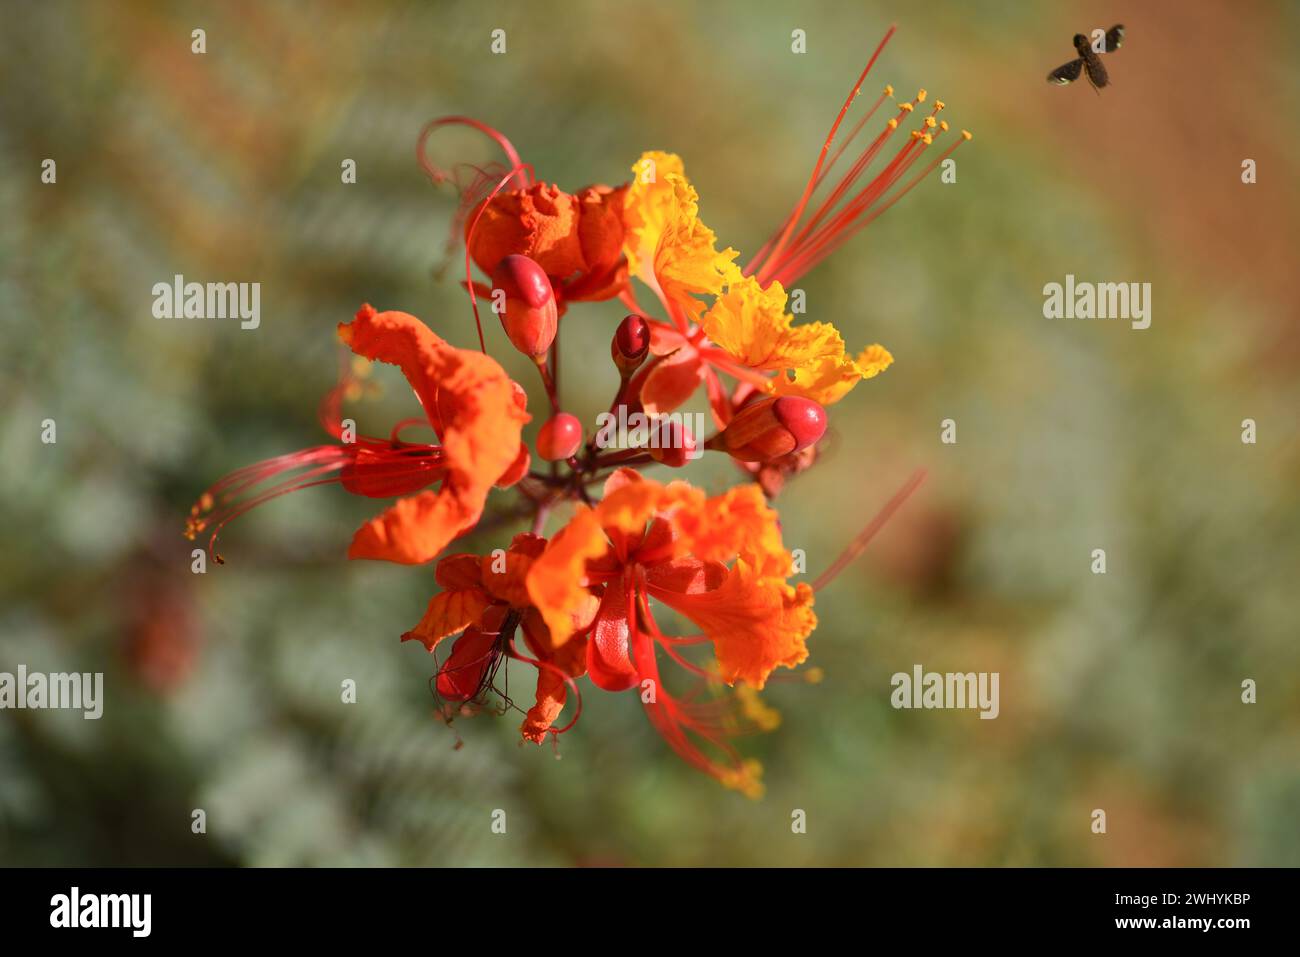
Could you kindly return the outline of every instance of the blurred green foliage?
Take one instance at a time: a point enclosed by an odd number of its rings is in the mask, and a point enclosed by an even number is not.
[[[102,721],[37,710],[0,712],[0,864],[1271,864],[1300,864],[1300,670],[1295,583],[1300,580],[1294,163],[1297,76],[1286,40],[1300,24],[1295,5],[1150,2],[1134,12],[1106,94],[1042,83],[1100,11],[1089,5],[704,3],[148,4],[4,3],[10,49],[0,66],[0,288],[1,356],[0,669],[105,671],[109,697]],[[787,545],[804,548],[815,575],[917,465],[931,479],[863,559],[817,597],[821,624],[810,643],[824,683],[774,683],[766,698],[785,715],[779,731],[741,744],[767,766],[768,796],[751,803],[684,766],[653,732],[633,698],[587,691],[582,722],[553,750],[517,744],[517,714],[442,724],[427,689],[430,657],[396,638],[417,620],[434,586],[430,570],[345,562],[349,534],[377,506],[328,487],[287,497],[240,520],[223,540],[228,564],[195,577],[181,532],[188,505],[215,478],[248,462],[322,441],[313,414],[336,372],[335,326],[364,302],[413,312],[460,346],[476,341],[455,265],[437,278],[455,197],[420,176],[413,145],[423,121],[448,112],[475,116],[505,131],[540,177],[568,188],[621,180],[644,148],[680,152],[720,240],[750,255],[797,197],[840,101],[892,18],[900,27],[868,85],[926,86],[976,138],[959,152],[956,184],[929,180],[802,283],[812,319],[833,319],[853,347],[880,340],[898,361],[834,409],[832,453],[779,499]],[[562,333],[566,402],[587,421],[607,402],[617,377],[605,358],[618,304],[575,307]],[[891,709],[888,678],[920,662],[928,669],[1001,672],[1001,717]],[[262,326],[153,320],[151,285],[179,273],[191,279],[262,282]],[[1064,278],[1154,283],[1153,328],[1043,319],[1041,287]],[[409,391],[385,369],[383,395],[357,412],[373,432],[412,412]],[[494,160],[485,142],[453,132],[433,144],[447,159]],[[702,462],[689,475],[714,491],[739,478],[726,463]],[[1259,184],[1239,183],[1241,158],[1258,160]],[[959,423],[955,447],[938,443],[941,419]],[[1107,548],[1108,575],[1088,572],[1094,547]],[[1091,809],[1107,809],[1108,834],[1089,833]],[[58,160],[58,184],[40,184],[43,158]],[[342,679],[358,682],[357,704],[339,705]],[[191,809],[207,810],[208,834],[190,833]],[[342,159],[357,160],[357,185],[339,183]],[[1242,679],[1259,682],[1258,704],[1240,703]],[[507,30],[508,53],[487,52],[494,28]],[[38,442],[44,418],[57,420],[57,445]],[[1258,421],[1258,445],[1238,439],[1245,417]],[[495,808],[509,813],[506,837],[489,831]],[[791,834],[792,809],[807,811],[808,834]],[[807,31],[808,53],[789,52],[793,28]],[[206,30],[207,54],[190,53],[192,29]],[[508,355],[500,329],[487,328],[491,350]],[[505,533],[466,542],[491,549]]]

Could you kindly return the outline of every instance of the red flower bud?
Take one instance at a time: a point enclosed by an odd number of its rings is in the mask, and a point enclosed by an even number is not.
[[[624,377],[628,376],[638,368],[648,355],[650,343],[650,329],[645,320],[639,315],[629,313],[619,325],[611,343],[611,356]]]
[[[808,399],[791,396],[758,400],[740,409],[724,431],[709,443],[709,447],[723,449],[740,461],[765,462],[799,451],[817,442],[823,435],[827,424],[825,410],[818,404]]]
[[[554,295],[550,282],[542,268],[530,258],[517,254],[504,257],[491,275],[495,308],[497,289],[505,293],[504,311],[500,315],[501,322],[513,345],[521,352],[536,359],[544,355],[550,347],[557,333],[558,313]]]
[[[662,419],[654,428],[649,453],[654,460],[673,468],[680,468],[698,456],[696,439],[689,429],[679,419]]]
[[[554,461],[567,459],[576,453],[583,440],[583,427],[575,415],[559,412],[547,419],[540,428],[536,443],[537,450],[540,457],[548,461]]]

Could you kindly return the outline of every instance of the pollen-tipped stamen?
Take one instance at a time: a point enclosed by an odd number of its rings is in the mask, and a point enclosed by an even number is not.
[[[843,104],[832,125],[804,191],[784,229],[768,254],[768,261],[778,259],[809,202],[816,187],[833,140],[851,105],[855,100],[871,69],[896,29],[892,24],[873,53]],[[754,264],[752,261],[745,269],[746,273],[752,273]]]

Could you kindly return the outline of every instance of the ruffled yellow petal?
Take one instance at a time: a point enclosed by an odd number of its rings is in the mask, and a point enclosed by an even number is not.
[[[718,252],[715,233],[698,219],[698,193],[685,177],[683,163],[678,155],[650,150],[631,166],[634,176],[624,198],[624,249],[631,271],[667,301],[676,305],[693,322],[705,306],[694,296],[718,294],[730,282],[740,277],[740,269],[733,263],[739,252],[730,248]]]
[[[792,377],[782,374],[773,379],[770,390],[774,395],[794,395],[809,398],[823,405],[830,405],[842,398],[861,380],[873,378],[893,363],[893,356],[882,346],[875,344],[867,348],[855,359],[843,354],[823,356],[801,368],[795,369]]]
[[[787,295],[779,282],[773,282],[765,289],[751,276],[732,283],[699,320],[710,340],[740,365],[757,371],[778,373],[767,386],[771,394],[803,396],[827,406],[843,397],[858,381],[875,376],[893,362],[892,357],[881,345],[871,345],[855,360],[846,353],[843,339],[833,325],[819,321],[794,325],[794,317],[785,311]]]
[[[830,323],[812,322],[795,326],[793,316],[785,312],[787,294],[779,282],[773,282],[765,289],[751,276],[732,283],[701,318],[701,323],[710,340],[734,358],[739,364],[758,371],[783,372],[788,369],[799,369],[817,357],[844,353],[844,344],[837,330]]]

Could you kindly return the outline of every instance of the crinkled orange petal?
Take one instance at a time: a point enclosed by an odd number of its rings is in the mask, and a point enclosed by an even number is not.
[[[644,478],[631,470],[623,469],[613,474],[605,485],[604,496],[595,509],[599,524],[607,533],[615,532],[638,537],[645,531],[650,519],[659,514],[666,514],[680,507],[688,511],[702,506],[705,499],[703,492],[682,481],[675,481],[666,485]]]
[[[421,620],[413,629],[402,636],[402,640],[420,640],[431,653],[441,640],[460,631],[479,621],[490,602],[489,596],[482,589],[458,589],[440,592],[433,596]]]
[[[721,495],[709,498],[699,510],[682,510],[677,519],[678,529],[687,540],[689,553],[699,559],[726,562],[738,557],[743,559],[762,575],[785,579],[792,573],[793,558],[783,546],[778,514],[768,504],[758,485],[750,483],[732,488]]]
[[[349,549],[349,558],[381,559],[406,564],[424,563],[435,557],[450,541],[477,523],[491,486],[517,462],[522,428],[530,418],[517,401],[516,386],[495,361],[482,353],[451,347],[414,316],[396,311],[378,313],[367,304],[358,313],[353,323],[339,325],[339,336],[356,354],[399,366],[440,432],[447,476],[438,492],[426,491],[402,500],[358,530]]]
[[[716,589],[726,578],[729,569],[719,561],[706,561],[693,557],[684,557],[651,566],[645,569],[647,585],[689,595]]]
[[[623,212],[627,185],[613,188],[602,185],[585,187],[575,195],[579,213],[578,236],[586,271],[595,274],[605,274],[613,270],[622,255],[624,232]]]
[[[526,586],[529,597],[544,619],[556,647],[563,646],[582,625],[583,617],[589,624],[596,602],[587,584],[586,573],[587,562],[605,555],[609,549],[609,543],[594,512],[584,506],[579,506],[571,521],[551,539],[542,555],[534,561],[526,576]]]
[[[808,657],[806,639],[816,626],[812,588],[806,583],[790,586],[780,579],[762,575],[743,560],[738,560],[721,586],[711,591],[687,594],[651,587],[651,595],[696,623],[712,642],[721,678],[729,684],[741,681],[760,690],[772,671],[779,667],[795,667]]]
[[[538,263],[550,277],[565,278],[585,267],[579,229],[579,208],[575,198],[552,184],[536,183],[527,188],[501,193],[488,202],[480,215],[475,210],[466,217],[465,226],[470,253],[476,264],[489,276],[505,256],[513,254],[526,255]]]

